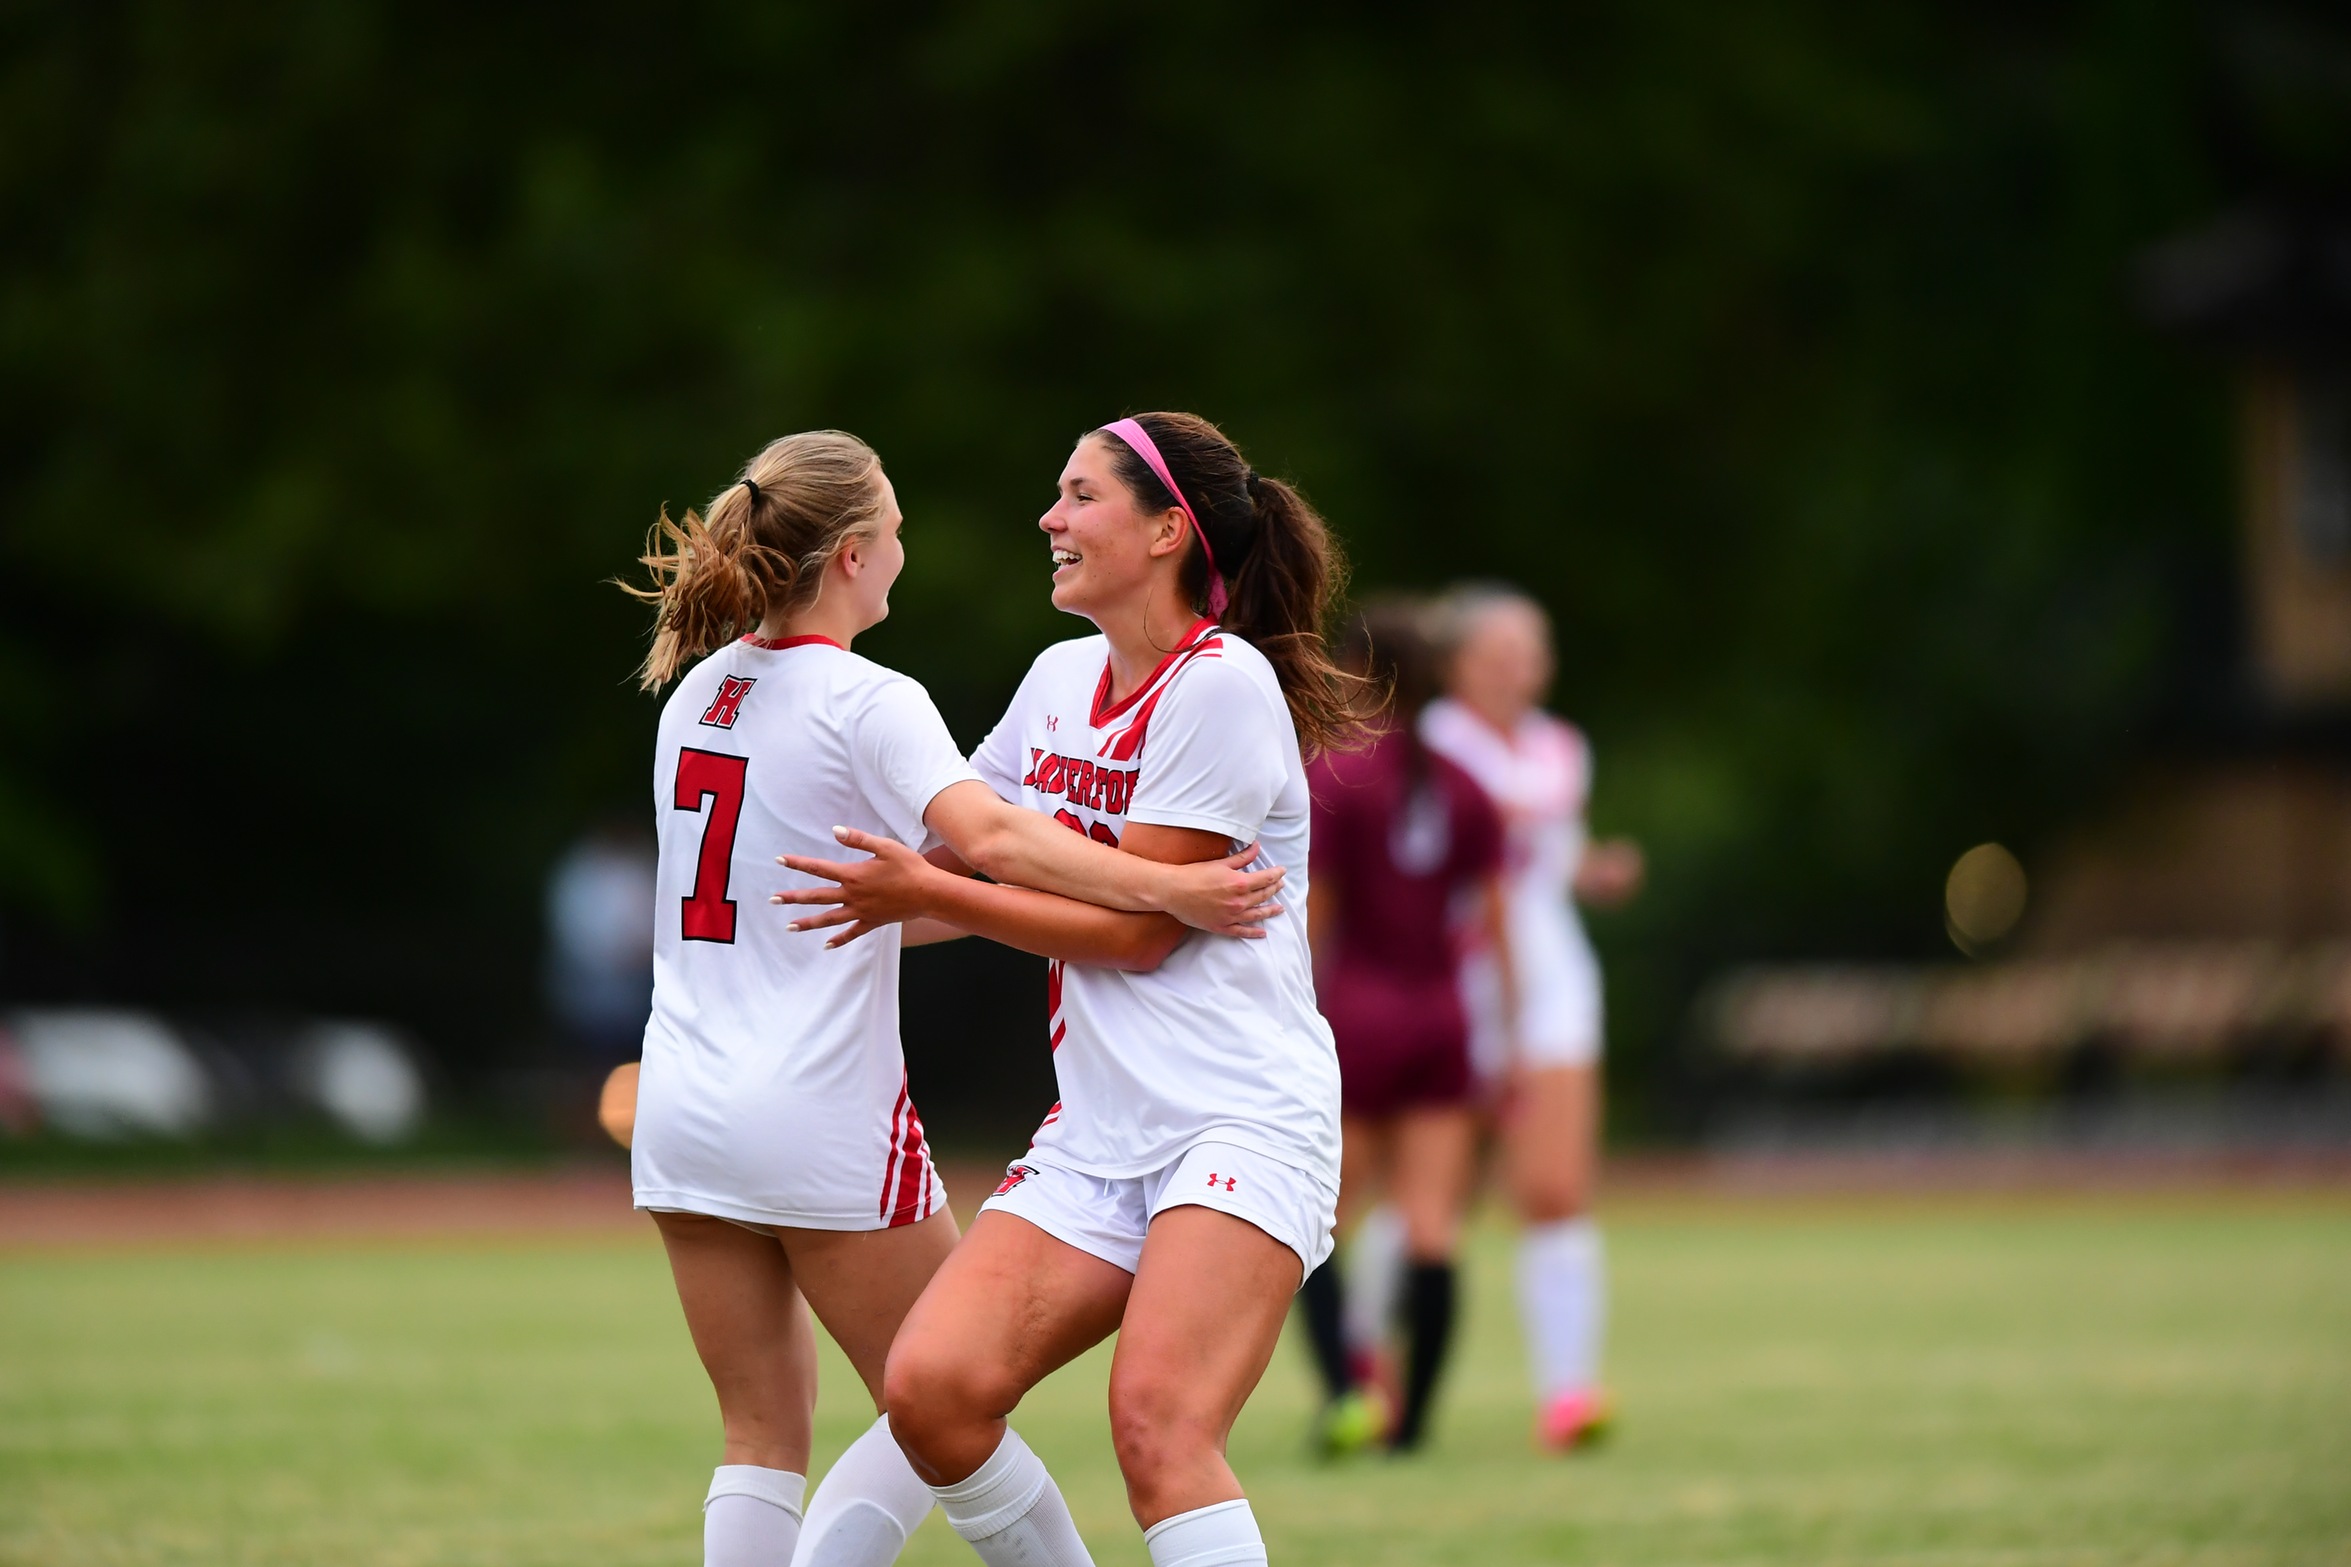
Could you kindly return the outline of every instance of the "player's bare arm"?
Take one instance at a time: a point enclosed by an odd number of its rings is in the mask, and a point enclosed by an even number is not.
[[[1195,928],[1231,936],[1261,937],[1263,921],[1283,912],[1275,900],[1287,873],[1281,868],[1245,869],[1257,857],[1255,845],[1235,855],[1227,842],[1217,842],[1215,855],[1167,862],[1135,851],[1131,840],[1114,849],[1073,833],[1045,814],[1012,805],[975,780],[942,789],[925,810],[925,822],[968,865],[998,882],[1060,894],[1112,909],[1166,913]]]
[[[795,856],[779,857],[788,868],[825,879],[830,885],[775,893],[770,902],[833,905],[824,912],[793,921],[791,929],[805,931],[846,926],[825,945],[837,948],[885,924],[930,921],[1042,956],[1130,971],[1152,970],[1186,937],[1188,929],[1169,915],[1120,912],[1048,893],[984,882],[945,870],[897,841],[842,828],[835,833],[848,848],[866,851],[870,859],[838,862]]]
[[[1621,907],[1639,893],[1645,879],[1645,858],[1637,843],[1628,838],[1593,839],[1585,848],[1572,883],[1572,894],[1578,902],[1602,909]]]

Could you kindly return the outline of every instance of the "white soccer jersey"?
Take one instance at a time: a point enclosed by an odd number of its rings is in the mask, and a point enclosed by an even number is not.
[[[1040,654],[1003,718],[972,758],[975,768],[1000,795],[1115,847],[1131,823],[1200,829],[1263,848],[1263,860],[1288,867],[1284,906],[1263,941],[1191,933],[1155,972],[1138,974],[1058,961],[1049,966],[1049,1027],[1061,1097],[1033,1143],[1067,1168],[1114,1180],[1161,1169],[1203,1139],[1250,1148],[1300,1170],[1336,1191],[1339,1148],[1339,1076],[1331,1034],[1316,1006],[1305,922],[1310,801],[1296,734],[1272,667],[1255,648],[1203,621],[1126,700],[1111,705],[1107,641],[1099,635],[1057,644]]]
[[[1424,709],[1419,728],[1425,743],[1476,778],[1502,813],[1506,826],[1505,889],[1514,971],[1521,994],[1519,1029],[1522,1046],[1536,1064],[1588,1062],[1600,1046],[1600,979],[1597,961],[1574,905],[1572,887],[1586,841],[1585,811],[1591,776],[1591,752],[1580,730],[1548,713],[1532,710],[1507,737],[1451,699],[1440,699]],[[1471,1004],[1475,1050],[1482,1068],[1493,1069],[1504,1046],[1498,980],[1487,956],[1474,951],[1465,967],[1465,991]]]
[[[945,1201],[907,1087],[897,1024],[901,929],[894,925],[828,952],[826,931],[791,933],[785,926],[806,910],[767,902],[771,890],[812,882],[774,863],[780,853],[840,858],[836,823],[925,847],[924,810],[941,789],[975,776],[919,684],[817,637],[773,642],[748,637],[711,655],[682,679],[662,711],[654,781],[660,844],[653,1005],[646,1035],[632,1160],[636,1206],[807,1228],[859,1230],[916,1222]]]

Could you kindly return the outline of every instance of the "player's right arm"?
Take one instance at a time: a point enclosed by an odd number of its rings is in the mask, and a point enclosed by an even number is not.
[[[1257,857],[1254,845],[1235,854],[1223,843],[1214,856],[1166,864],[1138,854],[1130,841],[1115,850],[1074,832],[1049,816],[1008,803],[983,783],[968,780],[941,791],[926,809],[924,822],[966,864],[999,883],[1057,893],[1119,911],[1170,914],[1186,925],[1228,936],[1263,937],[1263,921],[1282,912],[1274,901],[1286,874],[1279,866],[1251,872],[1244,868]]]

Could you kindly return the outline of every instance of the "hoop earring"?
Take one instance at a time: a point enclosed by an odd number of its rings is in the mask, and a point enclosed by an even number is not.
[[[1144,618],[1144,623],[1147,643],[1150,610],[1155,588],[1147,588]],[[1173,648],[1162,647],[1155,643],[1148,643],[1153,650],[1164,655],[1173,652]]]

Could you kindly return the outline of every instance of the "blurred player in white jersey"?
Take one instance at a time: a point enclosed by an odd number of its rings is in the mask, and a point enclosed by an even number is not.
[[[1584,821],[1591,776],[1591,750],[1579,730],[1539,708],[1554,671],[1549,619],[1534,601],[1510,588],[1470,585],[1441,600],[1436,618],[1447,657],[1447,695],[1423,712],[1420,731],[1428,744],[1476,778],[1502,811],[1507,831],[1505,868],[1511,965],[1519,996],[1515,1031],[1504,1009],[1501,980],[1491,956],[1471,951],[1463,973],[1477,1067],[1497,1088],[1507,1187],[1523,1227],[1516,1270],[1538,1401],[1537,1437],[1550,1448],[1570,1450],[1603,1432],[1611,1411],[1598,1372],[1606,1297],[1600,1235],[1589,1213],[1598,1149],[1603,1031],[1601,976],[1575,903],[1610,906],[1632,898],[1643,880],[1643,858],[1629,840],[1589,841]],[[1383,1332],[1401,1266],[1401,1224],[1383,1213],[1361,1227],[1349,1271],[1350,1339],[1367,1345]]]
[[[1272,919],[1261,942],[1193,937],[1148,974],[1074,961],[1053,968],[1051,1035],[1062,1099],[912,1312],[891,1353],[885,1390],[893,1430],[990,1563],[1060,1560],[991,1551],[975,1530],[1026,1516],[1033,1463],[1002,1420],[1037,1380],[1116,1332],[1110,1387],[1111,1439],[1156,1567],[1265,1562],[1263,1538],[1224,1452],[1227,1431],[1267,1365],[1300,1279],[1327,1257],[1339,1170],[1339,1067],[1315,995],[1304,919]],[[1305,898],[1311,806],[1302,753],[1353,730],[1366,688],[1333,665],[1318,634],[1338,565],[1322,521],[1288,485],[1256,474],[1216,427],[1191,415],[1147,412],[1081,438],[1041,524],[1052,556],[1054,605],[1091,620],[1101,633],[1046,649],[973,762],[997,792],[1082,835],[1154,860],[1210,862],[1251,844],[1289,871],[1288,903]],[[871,861],[820,867],[842,881],[840,918],[955,920],[972,883],[890,844]]]
[[[937,841],[1011,885],[974,886],[957,929],[929,925],[905,934],[916,941],[976,931],[1041,954],[1126,969],[1150,969],[1185,937],[1165,908],[1238,932],[1280,878],[1214,862],[1175,868],[1112,852],[1003,802],[967,765],[920,685],[848,651],[850,640],[882,619],[904,556],[896,498],[871,449],[841,432],[813,432],[772,442],[700,517],[663,523],[648,557],[659,626],[642,675],[648,689],[678,682],[659,723],[654,783],[659,838],[653,999],[634,1114],[634,1197],[658,1222],[694,1342],[717,1392],[726,1442],[705,1506],[705,1567],[880,1567],[934,1503],[880,1420],[841,1457],[802,1514],[815,1391],[812,1307],[880,1404],[885,1355],[903,1317],[957,1239],[908,1089],[897,1029],[898,928],[844,949],[791,930],[789,913],[768,907],[781,855],[830,851],[841,826],[918,847]],[[1039,1516],[1084,1558],[1056,1489],[1039,1471]]]

